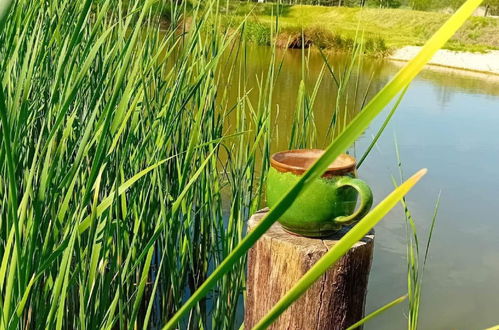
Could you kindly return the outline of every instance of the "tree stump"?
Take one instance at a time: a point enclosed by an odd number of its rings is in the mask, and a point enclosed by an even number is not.
[[[374,231],[371,231],[321,277],[271,325],[269,329],[301,329],[305,330],[322,329],[344,329],[363,318],[368,279],[373,253]],[[344,235],[348,228],[344,229],[333,236],[321,239],[296,236],[284,231],[279,224],[275,223],[257,242],[249,251],[248,260],[247,295],[245,305],[245,329],[251,329],[306,272]],[[249,221],[249,230],[255,227],[266,214],[268,210],[264,209],[254,214]]]

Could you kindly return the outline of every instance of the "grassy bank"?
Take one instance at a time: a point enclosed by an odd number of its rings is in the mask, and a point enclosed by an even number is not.
[[[279,23],[281,27],[280,35],[277,36],[278,40],[288,39],[303,29],[308,43],[317,45],[322,48],[340,49],[349,45],[359,31],[363,31],[366,44],[366,51],[379,53],[409,45],[421,45],[449,18],[449,14],[400,9],[355,8],[296,5],[297,6],[281,6],[280,11]],[[472,17],[443,48],[454,50],[479,52],[491,49],[499,49],[499,20],[494,18]],[[270,4],[258,5],[234,2],[230,5],[228,21],[233,24],[249,14],[253,39],[261,44],[270,43],[270,27],[275,21],[276,6]]]

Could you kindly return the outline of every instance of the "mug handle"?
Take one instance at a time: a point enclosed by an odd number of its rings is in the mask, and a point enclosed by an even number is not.
[[[353,214],[346,216],[340,216],[336,217],[333,221],[342,225],[348,225],[354,222],[361,220],[370,210],[372,206],[373,202],[373,197],[372,192],[369,186],[363,181],[359,179],[355,178],[348,177],[344,177],[339,179],[337,183],[337,187],[340,188],[346,186],[350,186],[355,189],[359,193],[360,199],[360,204],[357,210]]]

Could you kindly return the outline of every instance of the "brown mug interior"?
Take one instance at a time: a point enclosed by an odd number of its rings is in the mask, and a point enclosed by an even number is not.
[[[289,150],[276,153],[271,156],[271,166],[281,172],[290,172],[299,175],[303,174],[324,152],[324,150],[318,149],[297,149],[293,150]],[[356,161],[354,157],[346,154],[340,154],[335,161],[331,163],[326,171],[323,175],[323,177],[344,175],[345,174],[354,172],[356,167]]]

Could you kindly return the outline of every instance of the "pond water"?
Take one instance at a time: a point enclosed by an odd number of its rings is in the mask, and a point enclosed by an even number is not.
[[[391,121],[378,143],[359,170],[359,176],[371,185],[377,203],[393,189],[392,176],[399,178],[395,142],[398,146],[405,177],[424,167],[430,171],[421,182],[408,196],[408,205],[417,224],[423,251],[438,192],[442,191],[441,202],[424,279],[420,317],[420,329],[480,329],[499,323],[499,224],[496,207],[499,203],[499,77],[440,68],[428,68],[414,80]],[[367,297],[366,314],[406,293],[407,274],[405,220],[399,205],[376,228],[375,250]],[[290,122],[296,105],[296,97],[302,76],[301,51],[279,51],[278,56],[284,62],[277,81],[274,102],[279,105],[277,124],[278,133],[272,144],[272,152],[287,148]],[[363,64],[351,80],[358,81],[359,91],[364,91],[370,86],[370,97],[379,90],[404,64],[376,59],[365,59]],[[326,134],[335,104],[336,86],[331,76],[326,73],[318,91],[314,106],[318,135],[317,147],[324,147],[332,138]],[[369,322],[365,329],[407,329],[404,313],[406,305],[402,304]],[[269,48],[253,48],[249,54],[248,78],[265,71],[270,53]],[[389,111],[389,106],[357,142],[351,152],[360,158]],[[324,63],[319,53],[311,53],[308,63],[308,81],[313,82],[319,75]],[[346,106],[354,112],[362,100],[362,93],[357,95],[352,91]],[[334,55],[329,58],[335,69],[349,62],[349,57]]]

